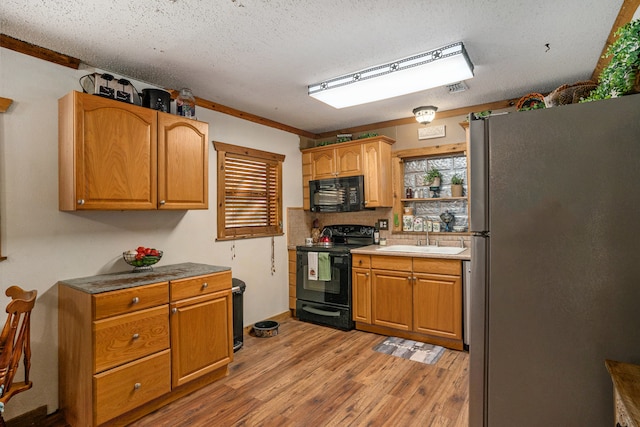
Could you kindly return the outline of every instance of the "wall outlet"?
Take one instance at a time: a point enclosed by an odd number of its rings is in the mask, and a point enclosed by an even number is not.
[[[378,222],[378,226],[380,230],[389,230],[388,219],[379,219]]]

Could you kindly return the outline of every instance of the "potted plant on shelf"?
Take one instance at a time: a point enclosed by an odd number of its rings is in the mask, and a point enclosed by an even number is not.
[[[640,19],[636,19],[620,27],[615,33],[616,39],[608,48],[604,56],[606,58],[611,57],[610,63],[603,69],[599,76],[597,86],[584,101],[590,101],[610,98],[624,95],[640,91]]]
[[[432,167],[427,173],[424,178],[424,184],[429,186],[430,187],[440,187],[442,175],[440,171],[436,168]]]
[[[463,179],[460,175],[456,174],[454,174],[451,179],[451,196],[454,197],[462,197],[463,193]]]

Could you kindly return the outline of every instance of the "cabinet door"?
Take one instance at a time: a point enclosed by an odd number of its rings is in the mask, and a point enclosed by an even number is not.
[[[390,145],[382,142],[372,142],[364,144],[363,149],[364,156],[363,167],[365,186],[365,205],[368,207],[387,207],[392,206],[391,163]]]
[[[371,324],[371,278],[369,269],[352,268],[352,282],[353,304],[353,321],[360,322]]]
[[[313,179],[312,176],[312,157],[311,153],[302,153],[302,177],[303,199],[303,208],[306,212],[310,210],[310,198],[309,181]]]
[[[288,251],[288,274],[289,296],[289,307],[292,311],[296,309],[296,249],[292,249]]]
[[[374,325],[385,326],[409,332],[412,328],[412,287],[411,272],[397,271],[372,270],[372,320]]]
[[[354,176],[362,174],[362,145],[358,144],[344,147],[335,148],[336,168],[337,176]]]
[[[158,113],[158,189],[159,209],[208,209],[208,124],[165,113]]]
[[[327,149],[312,153],[311,163],[312,171],[312,179],[315,180],[320,179],[335,178],[336,174],[336,167],[334,153],[334,149]]]
[[[232,308],[232,292],[228,290],[176,302],[171,304],[171,320],[172,378],[172,386],[176,387],[225,366],[232,361],[233,355]]]
[[[156,143],[157,111],[91,95],[74,92],[60,101],[60,159],[60,209],[67,210],[155,209],[157,197],[157,147]],[[74,185],[75,195],[71,193],[70,173],[75,170]]]
[[[423,274],[417,273],[414,288],[413,310],[414,314],[414,331],[454,339],[462,339],[462,286],[460,276],[455,276],[432,274]]]

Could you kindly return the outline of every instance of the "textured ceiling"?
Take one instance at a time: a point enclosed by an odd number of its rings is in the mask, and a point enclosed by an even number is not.
[[[437,0],[155,0],[1,0],[0,5],[0,33],[78,58],[88,65],[167,88],[190,87],[196,96],[301,129],[315,133],[411,116],[413,107],[432,104],[443,110],[519,97],[530,92],[548,92],[561,85],[590,78],[623,1],[542,0],[532,1],[495,0],[446,2]],[[326,79],[442,46],[454,41],[463,41],[475,68],[475,77],[467,81],[468,91],[451,94],[443,87],[392,99],[338,110],[307,96],[307,85]]]

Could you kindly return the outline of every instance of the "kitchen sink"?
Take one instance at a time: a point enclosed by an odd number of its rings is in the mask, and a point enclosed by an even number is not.
[[[381,247],[376,250],[382,252],[407,252],[411,253],[432,254],[447,254],[451,255],[458,254],[464,251],[467,248],[451,247],[429,246],[401,245],[391,245],[393,246]]]

